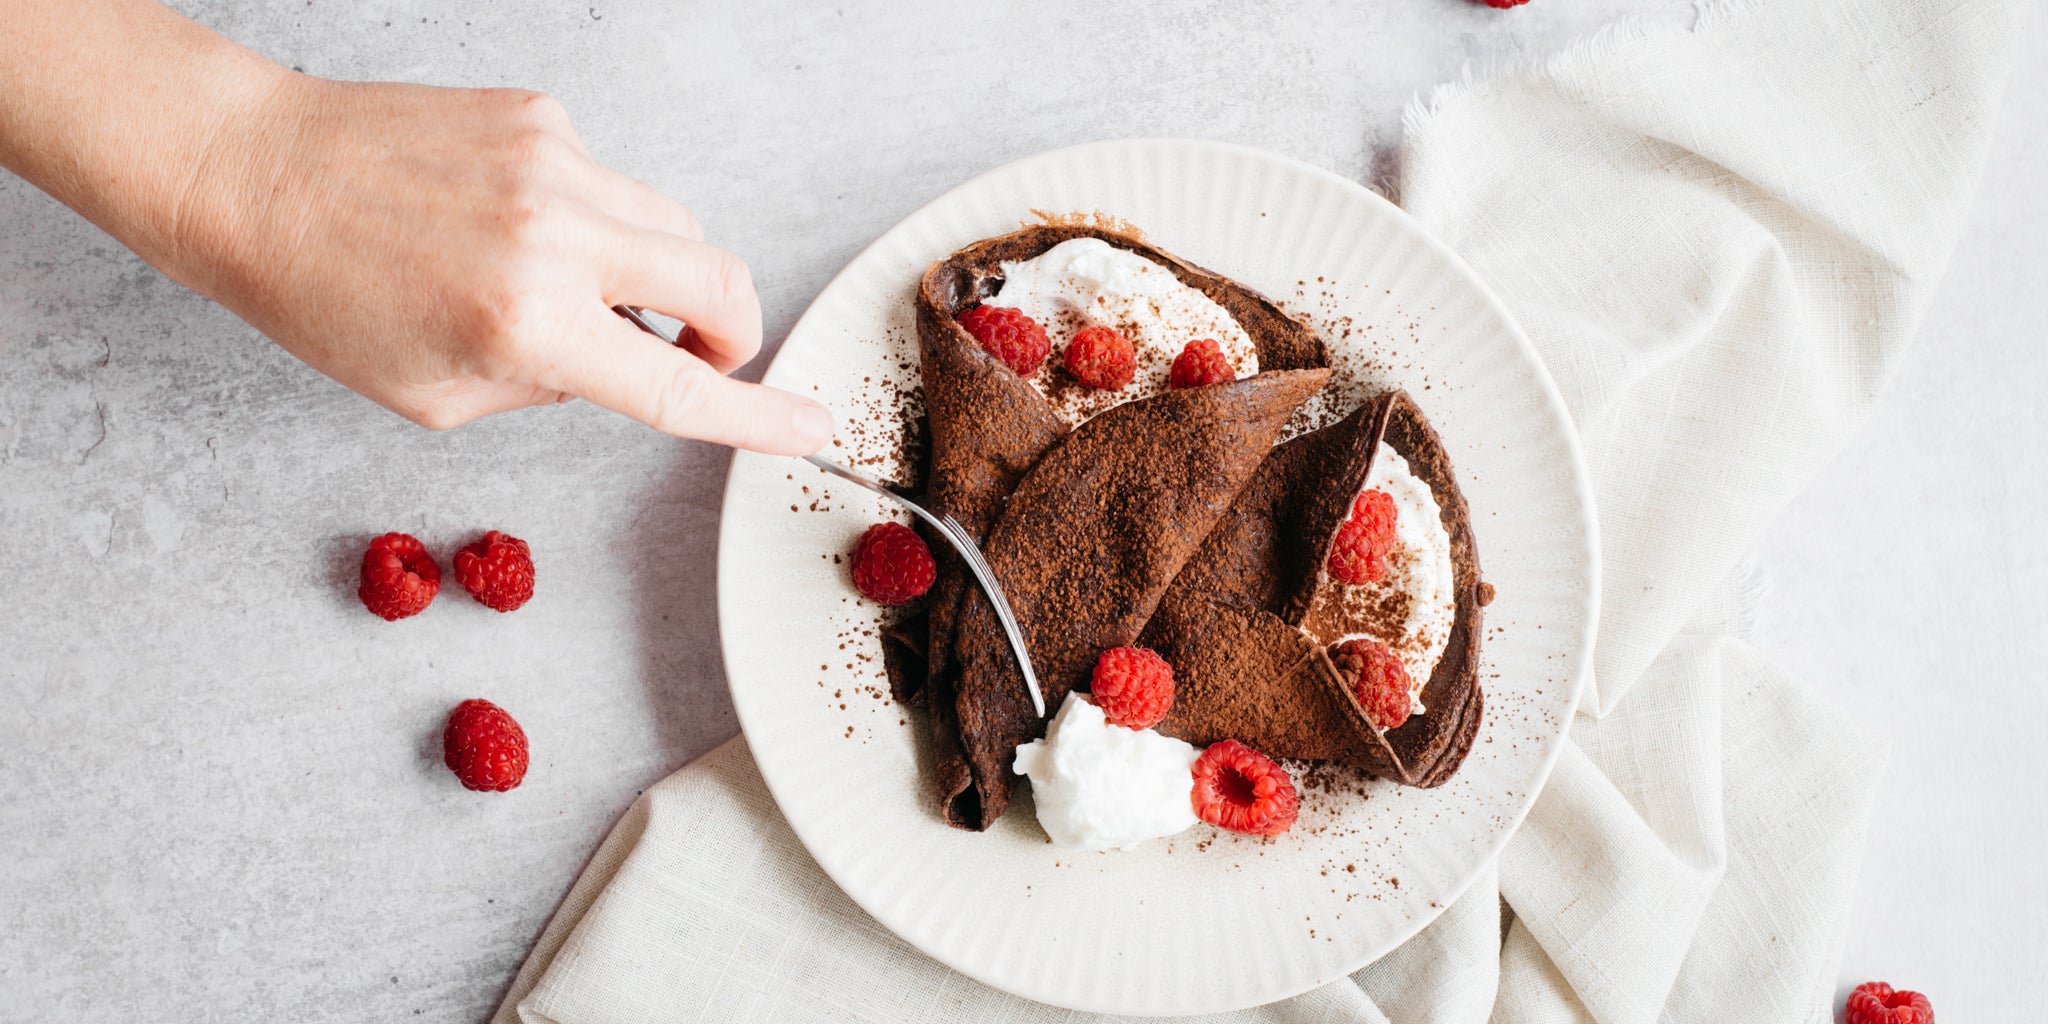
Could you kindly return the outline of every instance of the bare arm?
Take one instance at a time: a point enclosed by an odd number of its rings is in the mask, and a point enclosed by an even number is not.
[[[761,342],[760,307],[744,262],[705,241],[696,219],[683,205],[592,160],[557,103],[535,93],[328,81],[290,72],[148,0],[0,0],[0,163],[84,215],[171,277],[218,301],[317,369],[412,420],[438,429],[511,408],[579,396],[675,434],[783,454],[813,451],[830,437],[831,416],[810,400],[723,376],[755,355]],[[608,312],[614,303],[651,307],[689,322],[683,349],[669,349]]]

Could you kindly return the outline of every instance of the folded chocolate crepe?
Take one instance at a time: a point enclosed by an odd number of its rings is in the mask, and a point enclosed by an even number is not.
[[[981,541],[1023,629],[1050,711],[1087,673],[1101,649],[1133,643],[1168,585],[1267,454],[1287,419],[1328,377],[1322,340],[1261,295],[1123,234],[1090,226],[1046,225],[984,240],[934,264],[919,284],[916,307],[930,440],[926,497]],[[1230,312],[1257,347],[1261,373],[1228,383],[1153,395],[1117,406],[1069,431],[1046,396],[982,349],[954,318],[1000,289],[1003,262],[1026,260],[1076,237],[1094,237],[1153,260]],[[890,672],[898,700],[930,706],[941,812],[955,826],[979,830],[993,823],[1007,806],[1013,749],[1044,732],[992,611],[948,552],[942,556],[927,620],[900,628]]]
[[[1477,674],[1482,607],[1486,600],[1466,506],[1440,440],[1407,393],[1398,391],[1375,397],[1340,421],[1276,448],[1165,594],[1140,641],[1174,665],[1177,697],[1159,731],[1201,745],[1232,737],[1274,756],[1340,762],[1407,785],[1430,787],[1447,782],[1470,749],[1484,710]],[[1308,618],[1321,589],[1342,586],[1322,572],[1334,538],[1366,480],[1382,439],[1434,493],[1451,545],[1456,610],[1446,649],[1420,692],[1426,710],[1385,733],[1375,730],[1327,653],[1335,630]]]

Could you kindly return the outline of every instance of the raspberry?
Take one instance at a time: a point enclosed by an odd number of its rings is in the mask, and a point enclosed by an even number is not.
[[[1385,646],[1372,640],[1360,638],[1345,641],[1332,650],[1331,658],[1345,678],[1350,679],[1354,694],[1369,721],[1378,729],[1398,728],[1409,716],[1412,706],[1409,675],[1400,659]]]
[[[371,612],[388,621],[409,617],[425,609],[437,595],[440,582],[440,569],[419,540],[403,533],[391,532],[374,539],[364,554],[358,593],[359,599]]]
[[[980,343],[983,349],[1021,376],[1029,377],[1036,372],[1050,351],[1050,343],[1044,330],[1036,321],[1021,311],[1013,308],[979,305],[961,312],[957,318],[961,326]]]
[[[1355,499],[1351,514],[1339,528],[1327,561],[1329,575],[1342,583],[1354,585],[1368,584],[1381,578],[1385,573],[1387,559],[1397,547],[1396,523],[1397,510],[1390,496],[1380,490],[1365,490]]]
[[[1300,802],[1288,772],[1261,753],[1231,738],[1207,747],[1193,766],[1192,809],[1202,821],[1232,832],[1269,836],[1285,833],[1296,820]]]
[[[1131,383],[1136,373],[1136,358],[1133,344],[1121,333],[1109,327],[1091,326],[1081,330],[1071,339],[1064,353],[1064,364],[1069,373],[1086,386],[1099,390],[1120,390]]]
[[[454,569],[464,588],[479,602],[501,613],[517,609],[532,597],[535,577],[534,567],[527,542],[494,530],[487,532],[484,538],[458,551],[453,560]]]
[[[1845,1011],[1846,1024],[1933,1024],[1934,1016],[1931,1004],[1925,995],[1911,991],[1896,991],[1888,984],[1881,982],[1867,982],[1853,990],[1846,1002]]]
[[[462,702],[450,713],[444,733],[444,762],[466,788],[478,791],[508,791],[520,785],[529,765],[528,743],[522,728],[502,708],[484,699],[470,699]]]
[[[1223,355],[1217,341],[1205,339],[1190,342],[1171,364],[1169,386],[1173,389],[1185,389],[1236,380],[1235,369]]]
[[[1487,6],[1492,8],[1505,10],[1525,4],[1530,0],[1480,0]]]
[[[870,527],[857,541],[852,554],[852,575],[856,587],[862,595],[883,605],[896,606],[905,604],[925,594],[935,581],[936,566],[928,546],[911,528],[896,522],[886,522]]]
[[[1109,723],[1131,729],[1147,729],[1157,725],[1171,708],[1174,696],[1174,684],[1171,666],[1153,650],[1139,647],[1121,647],[1103,651],[1093,670],[1091,686],[1093,701],[1104,713]]]

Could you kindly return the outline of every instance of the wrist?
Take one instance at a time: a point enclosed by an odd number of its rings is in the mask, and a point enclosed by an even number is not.
[[[319,81],[256,58],[253,62],[221,67],[210,75],[217,91],[205,107],[203,126],[187,135],[189,142],[175,157],[178,163],[137,205],[142,222],[135,241],[123,239],[157,267],[189,287],[218,300],[234,290],[275,225],[268,223],[273,207],[285,198],[286,157],[303,121],[308,95]]]
[[[150,0],[15,0],[6,18],[0,18],[0,161],[181,281],[199,287],[206,270],[187,255],[206,250],[206,228],[193,220],[218,219],[216,191],[230,174],[250,119],[293,74]]]

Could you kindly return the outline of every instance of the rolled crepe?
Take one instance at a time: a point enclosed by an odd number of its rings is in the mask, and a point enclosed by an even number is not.
[[[926,496],[979,540],[1023,626],[1051,710],[1074,684],[1079,653],[1132,642],[1166,587],[1264,457],[1289,416],[1327,377],[1325,348],[1318,336],[1257,293],[1124,234],[1094,227],[1046,224],[976,243],[931,266],[916,296],[922,374],[931,444]],[[1156,262],[1227,310],[1255,343],[1262,372],[1227,384],[1154,395],[1117,406],[1069,431],[1044,395],[989,354],[956,322],[957,315],[1000,289],[1003,262],[1026,260],[1078,236],[1097,238]],[[934,544],[940,563],[921,646],[906,639],[891,660],[892,685],[900,701],[930,707],[940,809],[948,822],[968,829],[986,829],[1007,806],[1013,748],[1043,732],[993,614],[943,545]],[[1069,619],[1083,609],[1092,621]]]
[[[1334,425],[1301,436],[1276,449],[1166,592],[1139,643],[1156,649],[1175,669],[1176,698],[1159,731],[1201,745],[1232,737],[1274,756],[1341,762],[1404,784],[1432,788],[1448,780],[1469,751],[1484,712],[1478,669],[1482,606],[1486,603],[1467,506],[1439,437],[1405,391],[1377,396]],[[1432,491],[1451,542],[1455,612],[1448,643],[1420,693],[1426,710],[1384,734],[1373,727],[1327,651],[1340,637],[1314,635],[1303,626],[1322,589],[1344,586],[1321,572],[1339,530],[1383,440]]]

